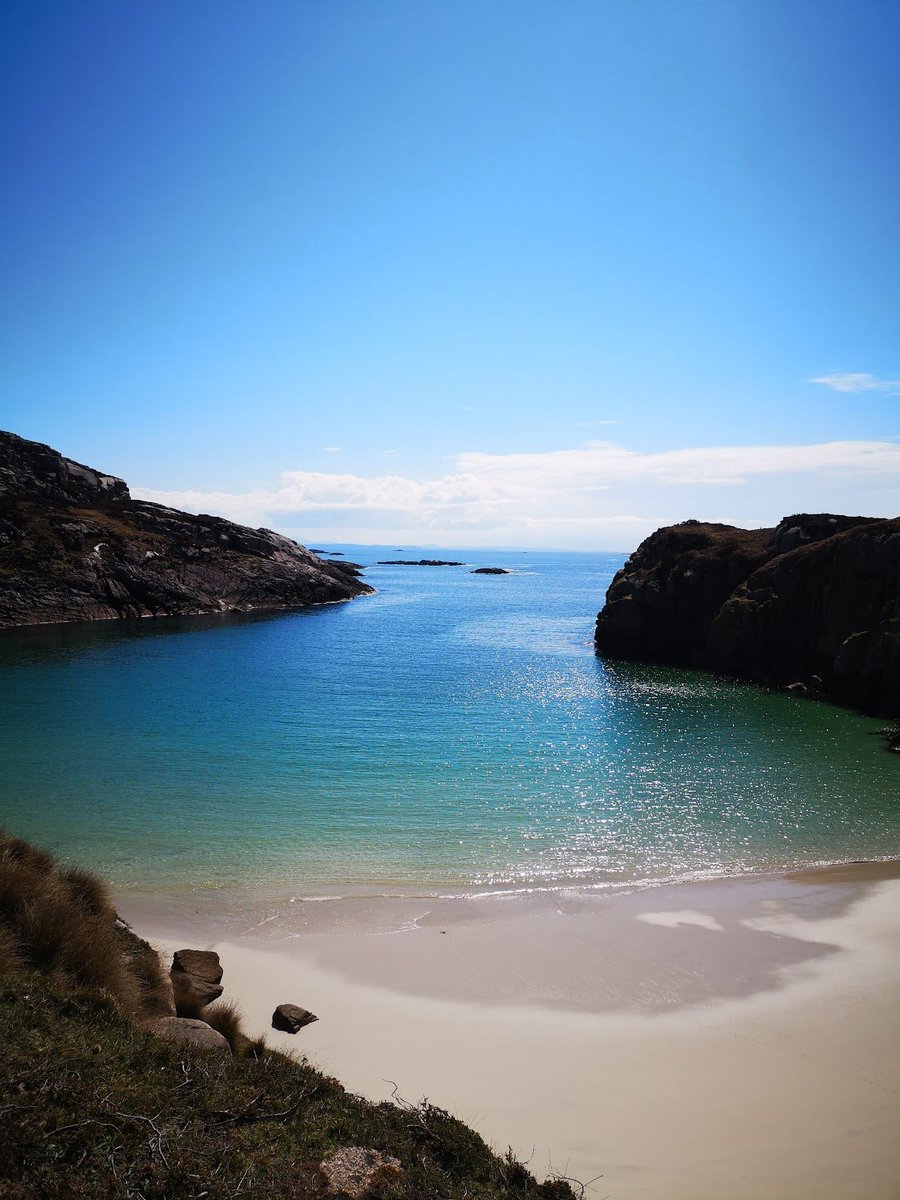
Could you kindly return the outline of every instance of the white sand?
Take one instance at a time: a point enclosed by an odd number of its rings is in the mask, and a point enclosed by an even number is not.
[[[340,942],[310,934],[263,945],[218,940],[228,996],[238,999],[254,1031],[267,1029],[276,1003],[296,1002],[317,1012],[321,1020],[294,1038],[269,1031],[271,1042],[298,1050],[360,1094],[380,1100],[396,1089],[408,1101],[426,1097],[472,1124],[501,1151],[510,1144],[540,1177],[554,1170],[595,1182],[585,1195],[623,1200],[898,1200],[900,1190],[900,879],[875,883],[836,913],[823,903],[814,917],[757,890],[743,915],[717,909],[711,884],[709,907],[697,903],[705,885],[694,886],[686,900],[673,888],[646,892],[618,915],[617,938],[634,958],[658,944],[640,938],[695,939],[669,946],[704,944],[704,957],[686,955],[684,973],[700,971],[737,929],[764,936],[761,945],[817,947],[817,956],[777,967],[768,985],[754,984],[739,998],[685,1003],[657,1013],[570,1011],[563,993],[554,1007],[469,1002],[440,1000],[408,982],[445,956],[460,963],[505,937],[501,925],[484,944],[482,927],[345,935]],[[379,943],[407,963],[403,992],[354,979],[354,962],[377,959]],[[196,928],[153,939],[167,949],[201,944]],[[541,940],[555,937],[547,926],[535,921],[530,955],[540,958]],[[613,960],[598,957],[581,968],[601,975]],[[127,913],[142,933],[153,933],[134,911]],[[317,951],[342,968],[322,967]],[[482,961],[480,979],[489,977],[491,963]]]

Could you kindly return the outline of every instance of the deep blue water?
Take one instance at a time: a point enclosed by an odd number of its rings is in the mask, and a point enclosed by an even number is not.
[[[681,670],[602,662],[592,653],[593,622],[620,555],[416,551],[406,555],[466,559],[467,568],[374,567],[365,574],[378,595],[304,613],[103,623],[7,633],[0,638],[0,820],[8,828],[107,874],[118,886],[159,889],[227,885],[316,893],[362,886],[377,890],[619,881],[750,870],[900,854],[900,763],[875,736],[882,723],[836,708]],[[360,562],[398,556],[394,547],[340,547]],[[471,565],[515,566],[513,576],[474,576]]]

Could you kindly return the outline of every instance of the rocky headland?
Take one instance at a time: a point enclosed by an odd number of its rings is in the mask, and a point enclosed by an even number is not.
[[[154,503],[133,499],[124,480],[68,459],[52,448],[0,431],[0,627],[100,619],[281,609],[346,600],[372,591],[353,564],[327,562],[294,541],[267,529],[251,529],[214,516],[189,514]]]
[[[776,528],[752,530],[690,521],[658,530],[644,541],[614,578],[596,624],[595,645],[600,655],[705,668],[749,680],[822,696],[876,713],[900,714],[900,520],[801,513],[782,520]]]

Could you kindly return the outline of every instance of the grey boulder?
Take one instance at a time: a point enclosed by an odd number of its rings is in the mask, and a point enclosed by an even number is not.
[[[225,1037],[201,1020],[172,1017],[160,1017],[145,1023],[144,1028],[149,1032],[168,1041],[186,1043],[204,1050],[231,1056],[231,1049]]]

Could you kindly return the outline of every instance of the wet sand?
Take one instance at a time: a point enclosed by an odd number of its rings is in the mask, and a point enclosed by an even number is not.
[[[120,898],[120,910],[136,929],[168,951],[183,945],[215,947],[222,957],[226,995],[239,1002],[253,1031],[267,1029],[275,1004],[294,1001],[317,1012],[321,1020],[294,1038],[269,1030],[271,1042],[298,1050],[353,1090],[379,1100],[396,1091],[407,1100],[430,1099],[473,1125],[501,1151],[511,1144],[540,1177],[554,1169],[593,1183],[588,1197],[679,1199],[894,1200],[900,1195],[900,903],[900,863],[842,866],[794,876],[753,876],[608,893],[571,891],[472,897],[286,898],[284,904],[213,909],[208,899]]]

